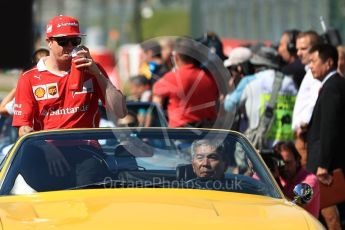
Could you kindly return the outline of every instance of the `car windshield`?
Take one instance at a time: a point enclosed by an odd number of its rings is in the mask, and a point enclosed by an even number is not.
[[[223,130],[173,129],[144,128],[140,129],[116,129],[55,131],[32,134],[23,139],[14,149],[3,170],[4,176],[1,182],[1,195],[29,194],[37,192],[43,192],[74,189],[87,189],[91,188],[104,189],[109,188],[116,189],[137,188],[192,189],[215,190],[223,192],[236,192],[280,198],[280,193],[266,168],[255,151],[246,139],[238,133]]]
[[[145,102],[127,101],[126,105],[127,109],[131,114],[135,114],[138,120],[138,124],[131,126],[146,127],[168,127],[167,117],[164,111],[154,103],[150,102]],[[120,125],[116,125],[115,118],[113,119],[111,114],[108,114],[104,106],[103,107],[100,103],[99,108],[101,119],[100,127],[115,127]],[[128,124],[122,127],[132,127]],[[110,121],[113,124],[109,124]]]

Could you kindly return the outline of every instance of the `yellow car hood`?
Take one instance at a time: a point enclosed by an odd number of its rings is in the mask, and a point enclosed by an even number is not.
[[[80,190],[40,193],[24,196],[9,196],[0,198],[0,208],[1,226],[5,229],[85,229],[175,229],[209,229],[290,229],[317,229],[313,225],[321,228],[315,220],[303,210],[283,199],[273,199],[268,197],[226,192],[173,189],[101,189],[99,190]]]

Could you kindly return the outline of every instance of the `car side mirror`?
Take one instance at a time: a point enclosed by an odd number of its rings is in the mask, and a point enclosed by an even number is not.
[[[294,202],[295,204],[302,205],[309,203],[313,196],[313,190],[309,184],[304,183],[300,183],[295,186],[293,191],[295,195],[293,202]]]

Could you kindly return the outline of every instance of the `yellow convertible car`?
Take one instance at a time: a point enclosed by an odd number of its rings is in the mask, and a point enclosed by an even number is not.
[[[301,207],[285,198],[265,163],[245,137],[240,134],[227,130],[202,129],[136,128],[106,128],[102,129],[78,129],[43,131],[29,134],[19,139],[1,164],[0,185],[0,229],[162,229],[289,229],[325,229],[318,221]],[[302,183],[302,189],[295,194],[300,198],[308,200]]]

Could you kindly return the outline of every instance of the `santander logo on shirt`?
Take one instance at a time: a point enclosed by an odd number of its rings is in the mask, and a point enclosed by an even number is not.
[[[72,114],[80,112],[86,112],[88,111],[90,106],[88,104],[84,104],[86,105],[72,107],[62,108],[61,108],[54,110],[53,108],[49,108],[47,112],[47,110],[43,110],[41,113],[41,115],[45,116],[49,115],[50,116],[65,115]]]

